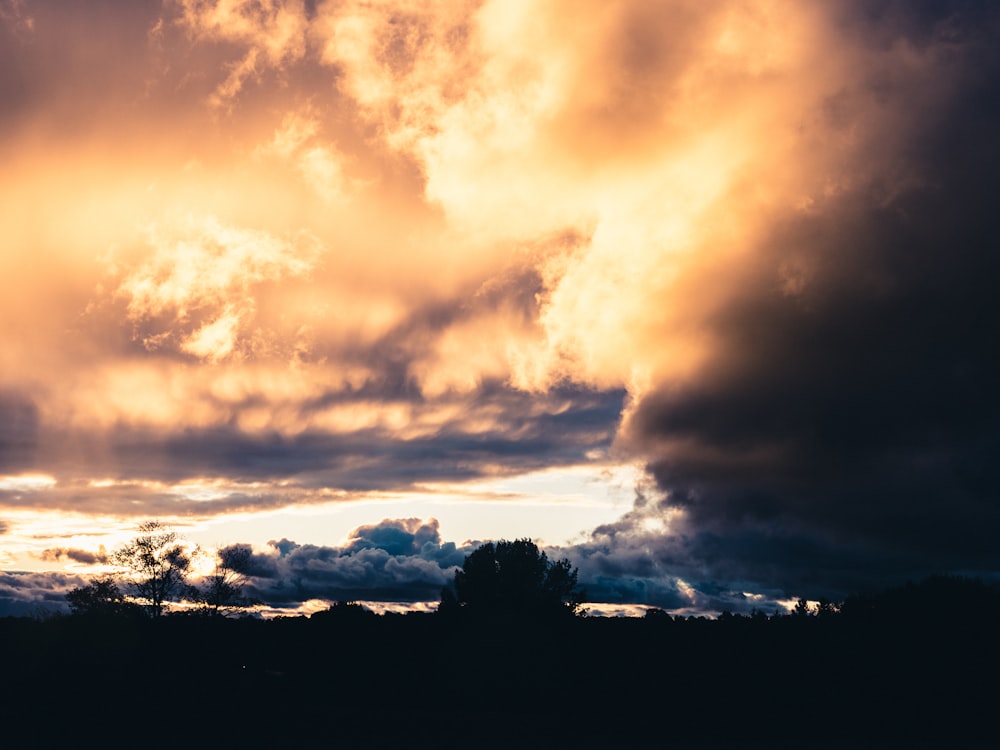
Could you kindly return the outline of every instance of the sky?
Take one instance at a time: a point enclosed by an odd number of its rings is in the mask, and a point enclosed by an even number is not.
[[[1000,131],[1000,13],[991,2],[718,0],[496,0],[413,3],[389,0],[0,0],[0,615],[60,609],[66,591],[109,569],[109,554],[150,518],[169,524],[209,562],[222,546],[250,545],[255,566],[248,588],[278,611],[309,611],[339,599],[431,608],[467,553],[485,540],[527,538],[577,566],[594,612],[773,610],[798,597],[832,599],[937,573],[995,577],[1000,573],[1000,509],[992,467],[1000,445],[997,390]]]

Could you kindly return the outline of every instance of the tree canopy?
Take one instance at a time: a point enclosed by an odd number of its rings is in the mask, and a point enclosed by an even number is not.
[[[583,592],[577,587],[577,571],[567,559],[552,561],[527,538],[513,541],[502,540],[483,544],[465,558],[462,569],[456,572],[453,591],[447,588],[442,592],[442,610],[446,612],[460,609],[482,614],[535,615],[574,614],[583,600]]]

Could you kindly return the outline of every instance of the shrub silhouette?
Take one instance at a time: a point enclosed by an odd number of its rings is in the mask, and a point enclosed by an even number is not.
[[[138,610],[137,606],[127,601],[125,596],[111,576],[106,576],[94,580],[88,584],[71,590],[65,595],[71,611],[75,615],[97,616],[102,617],[129,615],[133,614]]]

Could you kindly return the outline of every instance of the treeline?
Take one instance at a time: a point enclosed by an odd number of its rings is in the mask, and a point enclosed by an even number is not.
[[[799,602],[792,612],[723,613],[720,617],[677,616],[655,609],[638,618],[588,617],[576,571],[567,560],[551,560],[527,539],[485,544],[467,556],[436,611],[378,615],[353,602],[341,602],[309,617],[254,618],[243,594],[248,553],[235,546],[220,554],[213,575],[189,582],[190,556],[170,530],[153,523],[114,554],[123,573],[93,581],[70,594],[72,614],[41,619],[0,618],[0,706],[17,727],[35,733],[16,746],[55,747],[69,744],[233,746],[420,747],[461,744],[482,747],[820,747],[993,747],[996,741],[995,708],[998,702],[1000,591],[993,583],[945,576],[836,602]]]

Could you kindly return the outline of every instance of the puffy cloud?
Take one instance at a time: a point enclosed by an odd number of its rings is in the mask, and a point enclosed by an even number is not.
[[[58,573],[0,572],[0,616],[10,616],[23,617],[43,615],[49,615],[66,610],[65,595],[70,589],[86,584],[86,579],[74,575]]]
[[[382,549],[394,556],[430,555],[436,558],[443,555],[451,558],[451,564],[454,564],[455,544],[449,543],[442,548],[438,520],[433,518],[425,522],[417,518],[407,519],[385,519],[378,524],[362,526],[352,532],[345,547],[349,553],[365,549]]]
[[[269,603],[295,603],[316,599],[339,600],[414,601],[437,600],[442,586],[451,580],[455,566],[461,565],[465,555],[452,542],[442,543],[436,518],[425,521],[411,519],[386,519],[379,523],[357,528],[343,547],[301,545],[286,539],[270,542],[271,553],[252,555],[253,577],[250,584],[255,594]]]

